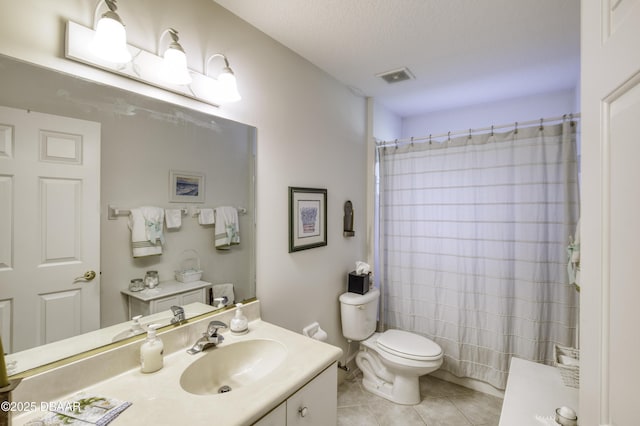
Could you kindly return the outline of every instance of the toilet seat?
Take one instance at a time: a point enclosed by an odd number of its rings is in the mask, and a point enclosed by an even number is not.
[[[388,330],[378,336],[376,343],[379,349],[391,354],[402,358],[420,361],[433,361],[442,358],[442,349],[438,344],[427,338],[416,334],[400,330]]]

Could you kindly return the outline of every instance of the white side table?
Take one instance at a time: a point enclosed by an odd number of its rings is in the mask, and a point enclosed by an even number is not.
[[[141,291],[135,292],[127,290],[123,290],[120,292],[128,297],[128,302],[129,318],[139,315],[144,316],[167,310],[174,305],[182,306],[194,302],[207,303],[207,289],[211,287],[211,283],[200,280],[186,283],[175,281],[166,281],[160,282],[158,286],[152,289],[147,288]]]

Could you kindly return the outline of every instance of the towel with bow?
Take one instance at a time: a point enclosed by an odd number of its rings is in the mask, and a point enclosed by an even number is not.
[[[216,249],[228,250],[233,245],[238,245],[240,242],[240,237],[237,208],[233,207],[219,207],[215,209],[215,234],[214,236]]]
[[[567,267],[569,278],[569,284],[575,284],[578,290],[580,290],[580,219],[576,226],[576,230],[574,238],[570,237],[570,243],[567,248],[567,252],[568,262]]]
[[[162,244],[164,244],[163,224],[164,218],[164,210],[156,207],[141,207],[132,209],[131,208],[128,225],[131,230],[131,241],[133,257],[139,257],[162,254]]]

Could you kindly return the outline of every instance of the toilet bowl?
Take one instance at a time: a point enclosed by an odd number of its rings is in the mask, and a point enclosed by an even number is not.
[[[364,295],[346,293],[340,296],[343,334],[349,341],[360,341],[360,346],[356,358],[356,364],[363,374],[363,388],[370,392],[396,403],[407,405],[418,404],[421,400],[420,396],[419,377],[437,370],[443,363],[443,351],[438,344],[425,337],[402,330],[388,330],[382,333],[374,333],[379,291],[375,289]]]

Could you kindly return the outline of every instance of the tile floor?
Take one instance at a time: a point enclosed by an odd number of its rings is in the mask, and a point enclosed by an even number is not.
[[[352,380],[347,379],[338,388],[338,426],[385,426],[389,425],[408,426],[418,425],[437,426],[498,426],[502,405],[502,399],[435,378],[428,375],[421,377],[420,382],[421,394],[423,398],[419,404],[411,406],[398,405],[365,391],[361,385],[361,375],[357,374]]]

